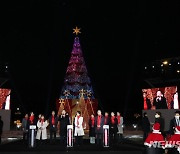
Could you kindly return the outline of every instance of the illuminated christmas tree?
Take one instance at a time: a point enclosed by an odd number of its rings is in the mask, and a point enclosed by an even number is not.
[[[73,29],[76,36],[74,40],[73,48],[71,54],[64,81],[64,85],[63,85],[59,100],[59,114],[61,113],[62,109],[65,109],[73,119],[75,115],[78,109],[79,110],[80,110],[85,120],[85,125],[88,129],[87,124],[88,126],[87,121],[90,115],[96,111],[97,109],[97,100],[95,99],[93,89],[91,83],[85,63],[83,56],[79,38],[77,35],[81,33],[79,28],[75,27],[77,28]]]

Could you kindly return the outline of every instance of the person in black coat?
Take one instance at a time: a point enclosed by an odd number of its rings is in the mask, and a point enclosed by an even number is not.
[[[162,112],[157,111],[155,114],[155,123],[159,123],[160,125],[160,131],[165,138],[164,126],[165,122],[164,123],[164,118],[162,118],[161,113]]]
[[[109,113],[107,112],[105,112],[104,117],[104,125],[109,125],[110,120]]]
[[[0,117],[0,145],[1,143],[1,138],[3,130],[3,122],[1,118],[1,115]]]
[[[51,143],[54,135],[54,137],[55,141],[56,139],[56,134],[57,130],[58,118],[55,114],[55,111],[52,111],[51,115],[48,120],[49,124],[50,137],[50,141]]]
[[[95,126],[96,140],[97,145],[102,145],[103,141],[102,143],[103,137],[103,129],[104,121],[104,117],[101,112],[101,110],[98,110],[97,112],[97,116],[95,118]]]
[[[142,124],[143,136],[143,141],[145,141],[147,137],[150,132],[150,121],[149,120],[146,112],[144,112],[142,120]]]
[[[176,111],[173,119],[170,120],[169,134],[172,135],[174,134],[175,130],[176,127],[179,126],[180,126],[180,115],[179,111]]]
[[[29,115],[27,114],[25,114],[24,118],[22,119],[22,123],[23,137],[23,141],[29,140],[28,139],[28,131],[29,127],[28,129],[28,123]]]
[[[109,129],[110,133],[110,145],[112,145],[116,143],[117,142],[117,138],[118,126],[117,128],[118,121],[116,117],[115,118],[115,113],[113,112],[111,112],[111,117],[110,118],[109,125],[110,131]]]
[[[67,133],[67,125],[70,125],[70,119],[68,115],[67,115],[65,110],[62,110],[62,114],[60,115],[58,120],[60,125],[60,140],[62,144],[66,145]]]
[[[30,128],[31,125],[33,125],[37,127],[37,120],[35,116],[34,112],[31,112],[27,123],[28,133],[28,140],[29,146],[31,144],[31,140],[32,130]],[[34,132],[34,139],[37,137],[36,136],[36,129]],[[34,142],[34,144],[36,144],[36,140],[35,139]]]
[[[93,144],[95,143],[95,118],[93,113],[90,118],[88,123],[89,125],[89,133],[90,143]]]
[[[167,105],[167,101],[166,98],[165,98],[160,90],[157,91],[157,95],[153,100],[153,105],[155,108],[156,109],[168,109]]]

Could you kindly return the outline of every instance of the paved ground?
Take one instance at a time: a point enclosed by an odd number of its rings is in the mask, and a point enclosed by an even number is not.
[[[22,137],[22,131],[20,130],[15,130],[13,131],[4,131],[2,137],[2,143],[0,146],[0,152],[1,154],[4,152],[7,154],[6,152],[15,153],[24,152],[29,154],[32,153],[40,153],[38,152],[54,154],[61,152],[68,152],[73,154],[78,152],[83,152],[83,154],[87,152],[92,152],[90,153],[96,154],[93,152],[98,152],[98,154],[102,152],[105,154],[104,152],[112,152],[120,154],[121,152],[124,154],[129,151],[134,154],[143,154],[145,149],[145,148],[142,141],[142,131],[137,130],[131,131],[133,130],[124,131],[124,138],[122,143],[116,144],[109,147],[108,148],[100,147],[95,144],[93,144],[93,145],[89,143],[88,134],[84,135],[83,146],[79,147],[73,146],[75,147],[68,148],[60,144],[59,136],[57,134],[57,140],[52,143],[49,142],[49,139],[42,143],[37,143],[35,148],[29,148],[27,144],[23,142]],[[48,136],[49,138],[49,134],[48,132]]]
[[[6,143],[21,139],[22,139],[22,134],[24,133],[20,130],[12,130],[10,131],[4,131],[2,135],[2,144],[6,144]],[[140,130],[133,130],[135,131],[129,130],[124,131],[124,135],[123,133],[124,138],[134,141],[136,141],[140,143],[142,143],[143,132]],[[88,137],[88,133],[85,133],[85,136],[82,138],[86,139],[90,138]],[[59,136],[57,132],[57,134],[57,139]],[[49,137],[49,131],[48,133],[48,139]]]

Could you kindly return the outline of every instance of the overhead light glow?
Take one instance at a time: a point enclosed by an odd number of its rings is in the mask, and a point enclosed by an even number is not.
[[[163,61],[162,63],[165,65],[169,64],[168,63],[168,61]]]

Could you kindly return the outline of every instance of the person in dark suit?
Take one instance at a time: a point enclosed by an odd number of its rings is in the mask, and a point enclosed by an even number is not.
[[[70,125],[70,119],[68,115],[67,115],[65,110],[62,110],[62,113],[59,117],[58,122],[60,125],[60,140],[62,144],[66,145],[67,133],[67,125]]]
[[[97,145],[102,145],[103,141],[102,143],[103,137],[103,129],[104,121],[104,117],[101,112],[101,110],[98,110],[97,112],[97,116],[95,118],[95,126],[96,140]]]
[[[152,106],[151,103],[150,99],[148,98],[147,97],[147,93],[145,92],[143,92],[143,96],[144,104],[144,110],[150,110]]]
[[[142,120],[142,124],[143,136],[143,141],[145,141],[147,137],[150,132],[150,121],[149,120],[146,112],[144,112]]]
[[[179,126],[180,126],[180,115],[179,111],[176,111],[173,119],[170,120],[169,134],[172,135],[174,134],[175,130],[176,127]]]
[[[110,145],[115,145],[113,144],[117,143],[117,138],[118,126],[117,128],[118,121],[116,117],[115,118],[115,113],[113,112],[111,112],[111,115],[109,123],[110,133]]]
[[[23,141],[29,140],[28,139],[28,128],[29,130],[28,125],[28,121],[29,115],[27,114],[25,114],[24,118],[22,119],[22,123],[23,137]]]
[[[109,113],[107,112],[105,112],[104,117],[104,125],[109,125],[110,120]]]
[[[1,118],[1,115],[0,118],[0,145],[1,143],[1,138],[3,130],[3,124],[4,124]]]
[[[153,105],[155,108],[156,109],[168,109],[167,105],[167,101],[166,98],[165,98],[160,90],[157,91],[157,95],[153,100]]]
[[[37,127],[37,120],[35,116],[34,112],[31,112],[27,123],[28,133],[28,144],[30,145],[31,144],[31,140],[32,130],[30,128],[31,125],[36,125]],[[36,138],[36,131],[35,129],[34,135],[34,139]],[[34,140],[34,142],[35,146],[36,144],[36,140]]]
[[[52,144],[53,135],[55,140],[56,140],[56,134],[57,130],[58,118],[55,114],[55,111],[52,111],[51,115],[48,120],[49,124],[50,137],[50,141]]]
[[[90,143],[93,144],[95,143],[95,119],[94,114],[92,114],[89,120],[89,124],[88,122],[89,126],[89,133]]]

